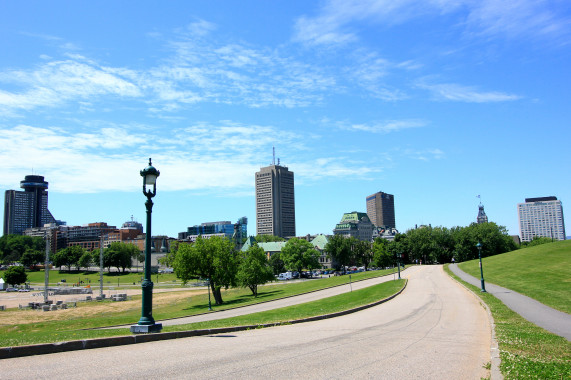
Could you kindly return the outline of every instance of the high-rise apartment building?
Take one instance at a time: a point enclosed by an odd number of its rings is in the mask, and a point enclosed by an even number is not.
[[[263,167],[255,175],[256,207],[256,230],[258,235],[271,235],[283,237],[292,237],[296,236],[295,221],[294,173],[284,166],[280,166],[278,160],[278,165],[273,164],[267,167]]]
[[[5,193],[3,234],[17,234],[22,235],[24,231],[29,228],[42,227],[46,224],[56,222],[52,215],[48,209],[48,195],[47,191],[48,185],[43,176],[33,175],[27,175],[24,180],[20,182],[20,187],[25,191],[7,190]]]
[[[526,198],[524,203],[518,203],[518,216],[521,241],[527,242],[533,240],[534,237],[547,237],[556,240],[566,240],[562,202],[552,195],[548,197]]]
[[[378,192],[371,195],[366,198],[366,211],[369,218],[374,225],[378,227],[392,228],[396,228],[394,202],[394,195],[382,192]]]

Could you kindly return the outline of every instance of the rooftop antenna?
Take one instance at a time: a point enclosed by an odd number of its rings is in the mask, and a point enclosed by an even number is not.
[[[273,147],[273,158],[272,165],[275,165],[275,147]]]
[[[280,164],[280,158],[278,158],[278,167]]]

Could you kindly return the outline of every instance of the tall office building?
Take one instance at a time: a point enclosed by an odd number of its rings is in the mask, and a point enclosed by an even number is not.
[[[283,237],[292,237],[296,236],[295,221],[294,175],[287,167],[280,166],[278,160],[278,165],[273,164],[267,167],[263,167],[255,175],[256,205],[256,230],[258,235],[271,235]]]
[[[552,195],[548,197],[526,198],[524,203],[518,203],[518,216],[521,241],[527,242],[533,240],[534,237],[547,237],[556,240],[566,240],[562,202]]]
[[[394,204],[394,196],[383,192],[378,192],[372,195],[371,195],[366,198],[366,211],[369,218],[374,225],[378,227],[396,228]]]
[[[47,191],[48,185],[43,176],[33,175],[27,175],[24,180],[20,182],[20,187],[25,191],[7,190],[5,194],[3,235],[16,234],[22,235],[27,228],[42,227],[46,224],[56,222],[52,215],[48,209],[48,195]]]

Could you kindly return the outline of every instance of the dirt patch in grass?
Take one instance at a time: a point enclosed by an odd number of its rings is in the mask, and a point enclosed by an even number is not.
[[[12,310],[0,312],[0,326],[9,326],[21,324],[31,324],[52,321],[75,319],[85,317],[91,317],[100,314],[113,314],[125,312],[129,312],[141,309],[141,300],[140,299],[117,302],[111,302],[107,301],[103,302],[94,301],[88,302],[78,302],[77,307],[46,312],[39,310]],[[170,305],[183,302],[193,296],[206,293],[206,290],[173,290],[158,291],[153,294],[153,308],[159,308],[162,306]],[[142,291],[138,290],[135,295],[140,295]]]

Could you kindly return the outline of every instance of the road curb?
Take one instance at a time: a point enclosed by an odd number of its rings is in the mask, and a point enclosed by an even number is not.
[[[495,321],[491,312],[488,306],[482,298],[477,295],[477,294],[455,278],[449,275],[449,277],[463,287],[477,298],[483,306],[487,313],[489,320],[491,328],[491,342],[490,353],[491,363],[490,374],[491,380],[503,380],[504,378],[500,370],[501,361],[500,354],[499,346],[497,341],[495,329]]]
[[[226,333],[262,328],[316,321],[345,315],[356,312],[379,305],[392,299],[401,294],[406,288],[409,281],[405,278],[405,284],[401,290],[394,294],[388,297],[370,304],[339,312],[290,321],[265,324],[239,326],[197,330],[193,330],[148,334],[135,335],[72,341],[23,346],[5,347],[0,348],[0,359],[5,359],[29,356],[99,348],[134,344],[165,340]]]

